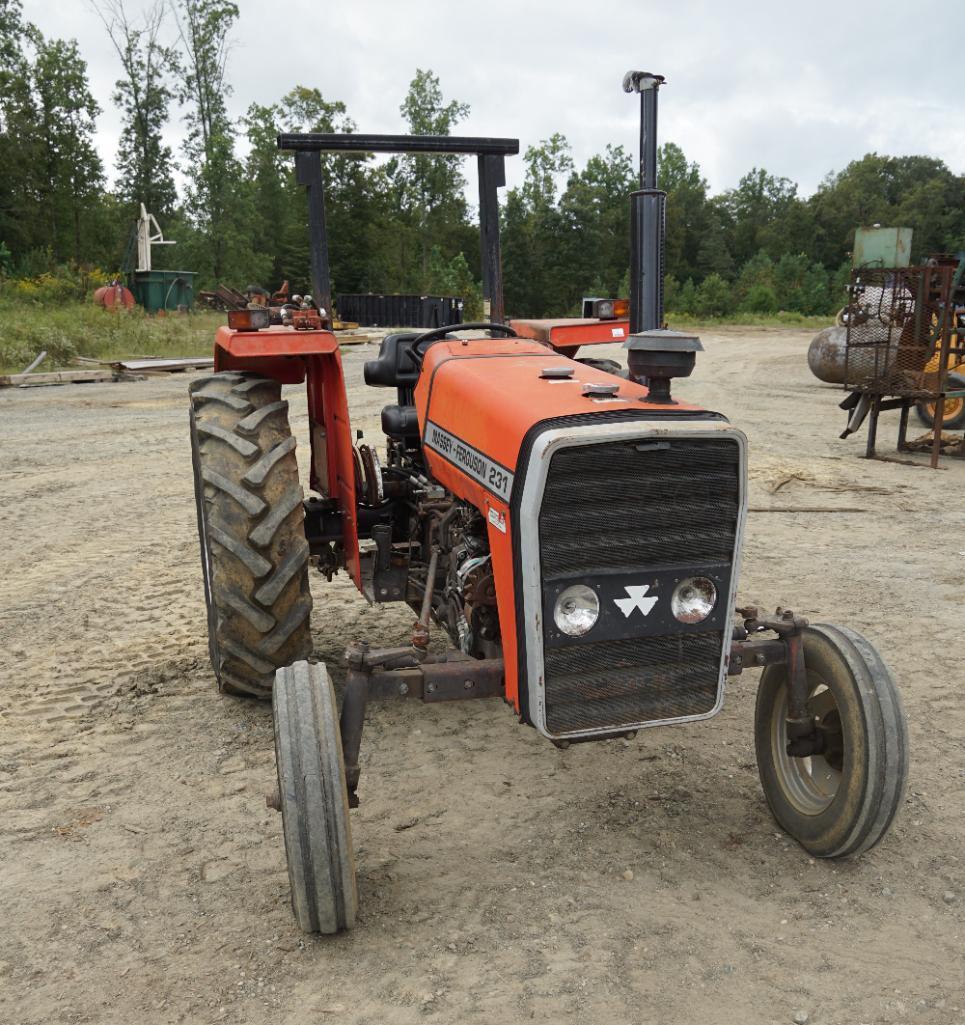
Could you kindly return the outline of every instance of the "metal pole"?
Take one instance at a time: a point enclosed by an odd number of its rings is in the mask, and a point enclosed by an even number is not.
[[[665,81],[664,76],[643,71],[630,71],[623,78],[623,88],[626,93],[637,92],[641,96],[640,147],[640,182],[643,189],[656,188],[657,156],[657,95],[659,88]]]
[[[635,334],[662,328],[664,317],[663,294],[666,194],[657,188],[657,126],[658,92],[665,79],[661,76],[646,72],[630,71],[623,79],[623,91],[640,93],[640,190],[631,194],[631,258],[630,333]]]
[[[631,193],[631,213],[630,334],[659,329],[663,326],[664,312],[663,280],[664,276],[664,227],[666,192],[651,188]]]
[[[306,187],[308,206],[309,238],[313,295],[316,305],[325,311],[324,316],[331,320],[333,316],[324,201],[324,190],[321,171],[321,157],[319,151],[297,151],[295,155],[297,183]]]
[[[504,306],[499,229],[498,188],[505,186],[505,164],[503,156],[480,153],[478,157],[481,261],[484,307],[483,319],[493,323],[502,323],[504,318]]]
[[[642,189],[656,188],[657,174],[657,107],[658,91],[662,78],[655,76],[650,79],[651,84],[640,91],[641,105],[640,149],[640,180]]]

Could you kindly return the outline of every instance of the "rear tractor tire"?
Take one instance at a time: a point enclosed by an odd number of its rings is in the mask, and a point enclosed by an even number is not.
[[[278,782],[278,799],[271,804],[281,809],[293,911],[299,925],[305,932],[331,934],[354,926],[358,902],[356,874],[349,815],[348,793],[335,693],[325,665],[303,662],[278,670],[273,697],[274,728]]]
[[[761,676],[755,715],[755,738],[758,766],[765,798],[778,824],[813,856],[827,858],[860,854],[876,845],[885,835],[903,801],[908,771],[908,732],[899,694],[890,671],[869,641],[850,629],[817,623],[805,629],[803,639],[809,694],[807,707],[824,739],[824,752],[806,758],[788,755],[786,666],[770,665]]]
[[[288,421],[288,404],[280,398],[281,387],[277,380],[224,371],[192,382],[190,422],[196,503],[207,614],[210,659],[221,691],[236,695],[269,699],[277,668],[307,657],[312,649],[309,621],[312,603],[308,579],[309,547],[303,530],[303,493],[299,484],[295,448]]]

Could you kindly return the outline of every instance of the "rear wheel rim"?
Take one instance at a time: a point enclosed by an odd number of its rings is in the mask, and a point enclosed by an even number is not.
[[[788,700],[785,688],[774,703],[770,728],[770,738],[776,779],[790,804],[802,815],[816,816],[826,810],[834,800],[842,784],[843,772],[844,744],[839,711],[833,694],[823,680],[816,679],[809,673],[810,692],[806,708],[818,727],[822,728],[828,743],[826,753],[804,757],[793,757],[787,753],[787,728]]]

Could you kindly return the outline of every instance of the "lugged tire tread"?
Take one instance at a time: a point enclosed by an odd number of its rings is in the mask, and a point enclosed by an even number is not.
[[[287,490],[268,511],[266,515],[249,534],[249,540],[260,548],[268,546],[274,538],[278,530],[293,511],[302,506],[303,498],[302,489],[296,484]]]
[[[241,377],[238,383],[233,386],[232,393],[239,395],[244,395],[255,389],[275,384],[274,380],[256,376],[251,377]]]
[[[220,440],[231,447],[241,456],[248,457],[255,455],[258,451],[257,446],[247,439],[238,437],[231,432],[218,426],[202,422],[198,424],[198,432]]]
[[[312,606],[311,597],[302,597],[292,607],[285,619],[276,626],[273,632],[267,635],[259,645],[259,651],[269,654],[274,654],[307,618],[310,614]]]
[[[196,403],[211,401],[221,403],[238,412],[247,413],[251,412],[252,408],[250,401],[230,392],[201,390],[193,393],[193,398]]]
[[[263,633],[272,630],[276,624],[275,618],[263,608],[255,605],[243,596],[228,590],[223,594],[223,600],[228,606],[241,615],[258,630]]]
[[[308,583],[309,550],[303,527],[303,492],[298,482],[295,443],[288,426],[287,403],[280,398],[281,384],[271,379],[231,372],[211,375],[191,385],[193,441],[200,529],[208,541],[209,647],[220,688],[230,693],[269,697],[277,669],[311,654],[310,615],[312,602]]]
[[[256,434],[263,421],[275,413],[281,412],[288,413],[288,403],[284,399],[268,404],[251,412],[238,423],[236,429],[246,436]]]
[[[223,491],[229,495],[251,516],[258,516],[265,510],[265,501],[257,495],[253,494],[213,469],[205,468],[202,472],[202,477],[205,482]]]
[[[260,554],[249,548],[244,544],[227,535],[213,527],[209,527],[212,539],[225,549],[230,552],[244,564],[251,574],[257,578],[267,575],[272,569],[271,563]]]
[[[221,647],[230,655],[242,662],[260,676],[271,673],[275,670],[271,663],[264,659],[260,658],[254,653],[226,638],[221,640]],[[257,693],[257,687],[251,693]]]
[[[264,605],[271,605],[294,574],[298,572],[309,560],[309,547],[307,541],[303,545],[294,547],[277,567],[271,577],[263,583],[255,593],[256,600]]]
[[[294,437],[290,437],[278,443],[275,447],[264,454],[248,471],[243,478],[246,484],[257,487],[262,486],[273,467],[286,455],[295,450],[296,445]]]

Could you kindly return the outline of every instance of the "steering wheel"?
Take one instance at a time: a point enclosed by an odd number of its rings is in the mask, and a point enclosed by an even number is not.
[[[419,335],[413,342],[410,352],[414,360],[420,367],[428,345],[458,331],[475,330],[484,330],[501,333],[504,337],[518,337],[515,331],[507,325],[488,322],[470,322],[432,329]]]

